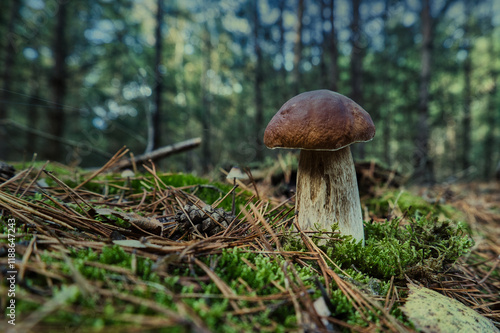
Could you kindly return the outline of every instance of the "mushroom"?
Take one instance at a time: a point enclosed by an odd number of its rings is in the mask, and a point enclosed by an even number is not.
[[[352,235],[355,240],[364,242],[363,220],[354,165],[349,146],[353,143],[371,141],[375,134],[375,128],[370,115],[352,100],[338,93],[327,90],[317,90],[299,94],[285,103],[270,121],[264,133],[264,143],[269,148],[280,148],[301,149],[297,176],[296,213],[299,225],[304,230],[311,230],[315,225],[322,229],[330,229],[333,224],[338,223],[341,234]]]
[[[233,179],[233,187],[234,187],[232,191],[232,212],[231,210],[232,215],[235,215],[235,196],[236,180],[239,179],[247,179],[247,175],[242,172],[240,168],[235,166],[236,167],[232,167],[228,174],[227,173],[226,179]]]

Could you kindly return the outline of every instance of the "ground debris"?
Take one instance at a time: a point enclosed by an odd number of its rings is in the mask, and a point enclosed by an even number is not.
[[[175,221],[179,224],[181,233],[187,232],[191,233],[198,232],[210,236],[219,233],[227,228],[236,218],[235,216],[221,208],[214,209],[211,205],[206,205],[201,209],[195,205],[185,205],[182,210],[178,210],[174,216]]]
[[[17,177],[0,185],[0,217],[15,217],[19,225],[17,248],[23,301],[35,302],[41,310],[59,288],[72,284],[93,291],[89,294],[95,307],[94,312],[104,316],[111,302],[120,312],[126,307],[148,308],[147,314],[118,312],[106,318],[148,329],[182,326],[188,331],[208,331],[205,313],[222,305],[219,300],[224,299],[228,305],[224,311],[256,331],[275,331],[284,324],[276,320],[285,308],[296,315],[291,326],[299,329],[309,327],[322,331],[343,329],[368,332],[380,330],[391,332],[412,331],[390,310],[399,307],[401,288],[392,276],[389,289],[383,289],[387,281],[372,279],[362,284],[336,273],[335,264],[313,241],[314,237],[297,229],[302,241],[300,251],[290,240],[289,224],[293,219],[293,206],[287,201],[275,206],[249,195],[241,205],[237,217],[228,212],[229,205],[220,204],[224,198],[203,201],[200,191],[214,191],[198,185],[173,185],[165,181],[165,175],[157,173],[154,165],[145,167],[149,174],[136,174],[125,180],[104,172],[113,166],[114,161],[85,179],[59,181],[57,172],[48,174],[44,188],[36,185],[45,172],[30,168],[25,177]],[[406,278],[458,300],[495,322],[500,318],[494,297],[500,288],[495,270],[498,265],[492,251],[474,252],[483,260],[476,262],[464,259],[450,270],[439,266],[423,279],[408,273]],[[355,307],[360,319],[349,323],[330,302],[336,288],[337,298]],[[312,286],[313,277],[301,277],[307,270],[315,272],[314,279],[321,278],[322,294],[329,310],[314,305],[319,293]],[[78,317],[84,307],[80,301],[64,306],[64,310]],[[7,262],[5,243],[0,243],[0,269],[4,268]],[[220,315],[219,325],[235,325],[228,315]],[[265,325],[255,319],[264,312],[268,313]],[[276,267],[270,280],[258,286]],[[433,235],[439,231],[436,225],[428,234]],[[233,278],[226,277],[235,270],[239,271]],[[51,314],[44,312],[42,317],[50,318]],[[31,323],[37,330],[42,324]]]

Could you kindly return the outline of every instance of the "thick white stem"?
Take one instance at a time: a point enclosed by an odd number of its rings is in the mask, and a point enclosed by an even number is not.
[[[333,223],[338,223],[341,234],[351,235],[357,240],[364,240],[364,235],[362,214],[356,178],[355,169],[349,146],[337,151],[320,151],[302,150],[300,154],[297,181],[296,208],[299,226],[304,230],[313,230],[316,225],[323,229],[330,230]]]

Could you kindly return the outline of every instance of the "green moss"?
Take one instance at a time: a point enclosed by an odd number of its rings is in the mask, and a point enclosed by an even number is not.
[[[215,262],[214,272],[238,295],[249,295],[246,286],[237,281],[242,278],[253,291],[252,295],[268,295],[281,292],[273,283],[285,288],[285,276],[282,269],[284,259],[280,257],[270,257],[260,254],[246,252],[236,249],[224,250],[221,255],[199,258],[209,267]],[[188,298],[183,301],[195,310],[211,330],[224,332],[249,331],[253,330],[255,325],[270,326],[272,322],[280,324],[276,331],[284,331],[295,327],[295,319],[293,307],[289,304],[273,308],[254,315],[245,320],[240,316],[228,316],[228,312],[233,310],[228,299],[222,298]],[[103,304],[101,300],[79,294],[75,297],[68,298],[67,302],[70,307],[79,307],[79,312],[64,310],[58,311],[46,319],[45,324],[66,322],[72,325],[87,325],[93,329],[110,325],[121,325],[116,319],[116,313],[128,313],[154,315],[154,311],[145,306],[130,304],[117,299],[109,299]],[[178,265],[171,271],[172,275],[162,279],[153,271],[154,263],[148,259],[136,257],[138,278],[149,286],[140,285],[131,292],[135,296],[152,300],[175,311],[177,310],[170,293],[161,292],[161,288],[166,288],[175,294],[190,293],[194,292],[194,285],[181,287],[178,281],[180,277],[193,277],[193,270],[197,277],[206,274],[198,266]],[[88,280],[104,282],[116,292],[125,292],[121,276],[100,266],[99,267],[89,264],[93,262],[131,269],[132,255],[124,251],[121,247],[115,245],[102,248],[100,253],[91,249],[72,250],[70,254],[71,264]],[[71,276],[72,272],[66,261],[52,256],[42,255],[42,259],[49,269],[55,267],[67,276]],[[219,287],[211,280],[198,283],[202,288],[202,292],[208,295],[221,294]],[[311,269],[296,267],[300,279],[312,285],[312,282],[307,282],[315,274]],[[93,311],[99,311],[99,322],[94,321],[90,325],[87,314]],[[36,307],[31,302],[26,301],[26,306],[19,308],[32,310]],[[241,307],[250,306],[254,303],[238,301]],[[254,270],[244,262],[249,262],[256,267]],[[157,283],[157,287],[147,283]],[[288,277],[294,281],[292,274]],[[57,287],[54,291],[58,294]]]
[[[435,203],[429,203],[420,196],[415,195],[409,192],[400,190],[391,190],[384,193],[382,196],[369,199],[364,202],[368,208],[374,215],[386,217],[393,211],[394,207],[398,207],[400,211],[408,216],[441,216],[445,218],[459,218],[460,214],[457,210],[450,206],[445,204]]]
[[[365,223],[366,246],[364,247],[354,241],[330,242],[325,250],[332,259],[344,268],[354,267],[372,277],[388,279],[393,275],[403,279],[404,274],[417,274],[416,267],[421,267],[428,272],[437,273],[443,269],[444,265],[452,263],[464,254],[468,252],[473,243],[472,239],[467,235],[465,226],[461,224],[454,225],[449,221],[440,221],[436,218],[427,219],[423,217],[410,218],[408,224],[401,226],[401,220],[397,219],[381,223]]]
[[[30,168],[28,167],[33,167],[34,170],[40,170],[45,164],[45,170],[55,173],[59,175],[68,176],[73,176],[77,173],[81,171],[80,169],[71,167],[55,162],[50,163],[48,164],[44,161],[39,161],[33,162],[9,162],[16,170],[24,170]]]
[[[207,179],[197,177],[191,174],[177,173],[170,173],[166,174],[159,174],[158,177],[164,185],[176,188],[184,188],[183,190],[194,195],[210,205],[219,200],[229,192],[233,186],[229,184],[217,182],[211,182]],[[108,188],[108,194],[113,195],[117,194],[121,191],[112,185],[123,186],[124,180],[120,177],[112,174],[110,175],[98,176],[96,179],[86,184],[84,188],[101,194],[104,182]],[[129,185],[132,189],[131,193],[141,193],[145,190],[149,192],[153,191],[155,187],[155,181],[153,176],[149,174],[143,174],[131,179]],[[245,205],[251,196],[251,193],[242,191],[236,188],[237,195],[235,205],[238,207]],[[232,207],[232,197],[230,195],[218,205],[227,211],[231,211]]]

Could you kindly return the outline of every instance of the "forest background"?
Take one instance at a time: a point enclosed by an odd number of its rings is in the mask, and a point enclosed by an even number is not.
[[[268,122],[284,102],[300,92],[317,89],[330,89],[349,96],[371,114],[378,132],[372,142],[353,146],[355,160],[373,160],[408,175],[416,182],[491,179],[500,160],[500,95],[498,87],[500,68],[500,1],[489,0],[201,0],[1,0],[0,22],[0,160],[31,160],[34,152],[39,160],[49,159],[70,165],[86,167],[100,165],[125,144],[136,154],[195,137],[202,137],[202,147],[162,161],[162,169],[202,173],[227,165],[261,166],[271,163],[281,151],[269,150],[262,143],[263,133]]]

